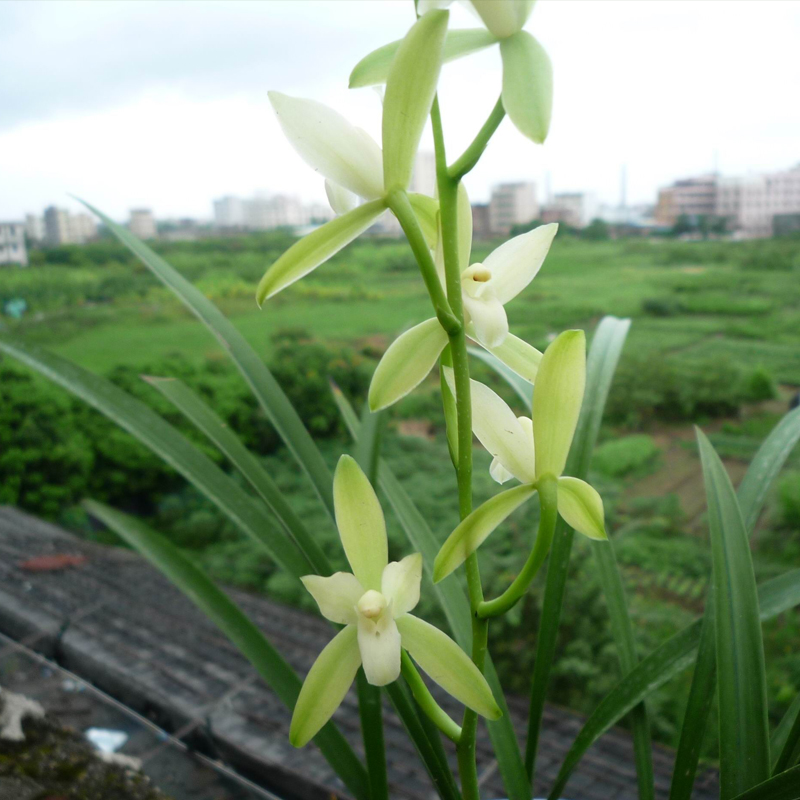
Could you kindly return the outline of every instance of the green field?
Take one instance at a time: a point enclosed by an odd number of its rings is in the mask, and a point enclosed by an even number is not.
[[[630,240],[591,242],[559,235],[537,279],[507,308],[512,331],[544,350],[551,335],[571,326],[591,331],[604,314],[632,317],[633,323],[602,430],[593,479],[603,494],[642,649],[645,653],[702,610],[710,569],[702,489],[690,426],[696,422],[709,431],[736,480],[800,383],[800,242],[788,240],[743,243]],[[360,403],[379,354],[401,330],[432,315],[430,304],[407,246],[392,240],[362,240],[258,310],[253,299],[257,278],[290,242],[284,233],[159,246],[163,255],[219,305],[275,371],[332,463],[348,445],[328,392],[329,373]],[[116,381],[156,408],[213,455],[212,449],[136,376],[140,373],[178,375],[199,390],[264,459],[333,558],[338,544],[328,521],[210,334],[117,245],[105,243],[36,253],[31,269],[0,271],[0,306],[13,298],[25,298],[29,309],[19,321],[1,317],[9,329]],[[97,537],[75,504],[88,494],[149,518],[219,578],[295,603],[307,602],[204,501],[126,435],[53,388],[4,360],[0,365],[0,501],[19,505]],[[384,452],[442,540],[455,521],[454,481],[445,443],[436,375],[392,411]],[[577,709],[590,710],[619,674],[589,547],[577,542],[552,697]],[[800,464],[795,455],[763,518],[754,544],[759,579],[800,564]],[[541,599],[540,581],[527,600],[493,628],[501,667],[517,690],[526,688]],[[766,625],[771,697],[777,715],[800,687],[797,620],[788,616]],[[536,508],[520,513],[481,550],[487,592],[501,591],[517,571],[536,522]],[[689,675],[653,695],[654,727],[660,740],[675,743]],[[487,475],[487,454],[476,448],[476,498],[481,500],[497,490]],[[400,530],[390,518],[391,545],[400,555]],[[478,243],[472,261],[485,257],[494,244]],[[480,379],[495,379],[477,365]]]

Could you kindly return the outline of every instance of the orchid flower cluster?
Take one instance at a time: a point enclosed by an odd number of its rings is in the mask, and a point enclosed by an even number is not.
[[[267,270],[257,289],[259,305],[320,266],[389,212],[395,215],[408,239],[432,303],[433,316],[410,327],[391,344],[376,369],[369,390],[369,409],[378,413],[411,392],[439,365],[450,452],[458,480],[461,518],[432,564],[424,564],[420,553],[389,563],[384,515],[369,479],[353,459],[343,455],[336,470],[333,489],[337,528],[352,572],[303,578],[324,617],[341,628],[311,667],[296,704],[289,738],[302,747],[319,732],[340,704],[360,669],[372,686],[386,686],[404,676],[425,714],[458,745],[463,796],[477,798],[474,770],[475,714],[496,720],[502,709],[483,674],[488,618],[505,612],[520,599],[547,556],[558,515],[572,528],[593,539],[606,538],[602,498],[588,483],[563,474],[582,404],[586,370],[584,332],[568,331],[555,338],[544,354],[510,331],[505,306],[526,289],[542,267],[558,227],[545,224],[501,244],[482,261],[472,262],[472,211],[462,179],[474,167],[505,114],[532,142],[543,143],[550,124],[553,71],[542,46],[523,28],[532,10],[533,0],[472,0],[468,5],[485,27],[468,30],[448,30],[450,0],[419,0],[417,20],[403,40],[388,44],[363,59],[352,72],[350,87],[385,85],[381,146],[337,112],[317,102],[271,91],[269,96],[282,129],[298,154],[322,177],[335,218],[296,243]],[[448,167],[436,90],[442,63],[498,43],[503,63],[502,91],[496,107],[466,153]],[[538,492],[540,500],[539,531],[525,566],[506,592],[494,600],[484,600],[477,565],[477,548],[509,515]],[[473,624],[473,651],[470,657],[451,637],[411,614],[419,600],[423,571],[438,583],[465,564]],[[517,416],[492,389],[469,378],[468,338],[533,386],[531,416]],[[497,495],[475,510],[471,509],[472,432],[494,458],[489,472],[500,485],[515,478],[520,484]],[[437,190],[433,197],[408,192],[419,140],[430,117],[436,146]],[[463,726],[456,726],[426,693],[415,664],[466,707]]]

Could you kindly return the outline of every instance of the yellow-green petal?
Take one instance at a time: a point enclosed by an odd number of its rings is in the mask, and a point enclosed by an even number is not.
[[[320,654],[306,677],[295,706],[291,722],[289,739],[294,747],[302,747],[310,741],[329,720],[344,698],[354,679],[361,662],[361,658],[357,641],[357,630],[355,626],[348,626],[333,638]]]
[[[500,47],[503,63],[503,77],[502,100],[506,113],[520,132],[536,143],[544,143],[549,130],[552,110],[553,80],[552,64],[549,57],[544,49],[535,38],[525,31],[520,31],[501,41]]]
[[[357,620],[356,605],[366,590],[352,573],[338,572],[330,576],[309,575],[301,578],[302,583],[315,600],[321,613],[326,619],[339,624],[354,624]]]
[[[535,383],[536,378],[543,354],[535,348],[520,338],[509,332],[500,346],[489,347],[478,339],[473,326],[470,324],[466,326],[467,335],[474,339],[485,349],[495,356],[518,375],[531,383]]]
[[[259,305],[285,288],[312,271],[338,252],[373,224],[386,207],[384,200],[376,200],[362,205],[347,213],[335,218],[298,241],[283,254],[267,271],[258,285],[256,298]]]
[[[434,562],[433,581],[438,582],[445,578],[464,562],[506,518],[531,497],[536,490],[534,484],[524,484],[498,494],[484,503],[463,520],[450,535],[441,548]]]
[[[534,0],[470,0],[473,7],[491,33],[498,37],[503,38],[513,35],[524,26],[533,8]]]
[[[380,591],[383,571],[388,563],[388,546],[384,516],[378,499],[368,479],[355,460],[347,455],[343,455],[338,462],[334,476],[333,487],[335,518],[344,550],[354,574],[365,590]]]
[[[548,474],[558,477],[562,474],[578,420],[584,393],[586,374],[586,353],[585,334],[581,329],[562,332],[549,346],[540,362],[533,393],[533,421],[536,467],[536,478]]]
[[[386,85],[382,127],[384,182],[387,193],[397,189],[404,190],[408,187],[421,135],[432,105],[442,61],[442,53],[449,15],[448,11],[434,10],[427,13],[415,23],[401,43],[392,61]]]
[[[447,335],[436,318],[432,318],[415,326],[402,334],[389,347],[376,368],[369,389],[369,408],[374,412],[391,405],[413,390],[430,372],[448,341]]]
[[[502,714],[484,677],[468,656],[449,636],[423,620],[409,614],[396,619],[402,644],[423,671],[427,673],[433,681],[466,706],[489,719],[498,719]]]
[[[578,532],[592,539],[599,540],[607,540],[607,534],[605,528],[603,502],[598,492],[586,482],[574,477],[562,477],[558,479],[557,500],[558,512],[567,523]]]

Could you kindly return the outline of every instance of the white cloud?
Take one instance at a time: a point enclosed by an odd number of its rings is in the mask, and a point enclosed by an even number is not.
[[[269,88],[316,98],[333,105],[379,138],[381,107],[374,91],[346,89],[348,71],[364,53],[400,35],[413,18],[410,1],[276,0],[266,3],[41,3],[26,1],[0,4],[0,218],[16,218],[52,203],[70,205],[66,193],[79,194],[119,218],[132,206],[152,206],[159,216],[210,216],[212,197],[265,190],[323,199],[321,183],[284,142],[265,97]],[[550,137],[543,148],[527,143],[506,120],[467,184],[474,199],[487,197],[492,182],[550,176],[553,190],[590,189],[611,201],[618,199],[620,166],[627,163],[630,201],[653,200],[657,186],[680,176],[712,169],[716,160],[726,174],[780,168],[797,162],[800,110],[794,100],[800,76],[795,44],[800,33],[800,5],[762,0],[725,4],[709,1],[632,3],[625,0],[538,2],[527,28],[547,46],[555,66],[555,109]],[[497,98],[500,82],[498,52],[488,51],[445,67],[440,92],[451,159],[468,143]],[[477,24],[463,9],[455,8],[453,22],[461,27]]]

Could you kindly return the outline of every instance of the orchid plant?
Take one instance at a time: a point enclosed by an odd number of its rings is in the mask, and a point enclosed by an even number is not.
[[[547,138],[552,106],[552,69],[544,48],[525,30],[534,0],[472,0],[463,3],[481,20],[479,29],[449,30],[449,0],[417,0],[416,19],[403,39],[385,45],[358,62],[350,77],[350,87],[385,85],[380,145],[337,112],[315,101],[269,93],[280,125],[299,155],[322,176],[335,217],[292,245],[265,273],[257,288],[257,302],[269,311],[269,299],[326,262],[386,214],[394,214],[406,236],[431,303],[433,315],[400,334],[377,365],[361,421],[339,391],[334,394],[356,442],[355,459],[343,454],[333,475],[278,382],[239,332],[205,297],[145,244],[94,208],[107,227],[202,320],[229,354],[335,524],[352,573],[335,572],[320,545],[265,469],[200,397],[177,380],[148,377],[149,382],[208,437],[254,491],[250,494],[151,408],[96,375],[7,333],[0,334],[0,349],[41,372],[106,414],[182,474],[314,598],[322,615],[336,628],[303,682],[252,621],[175,546],[133,518],[92,501],[86,507],[165,573],[223,630],[292,712],[289,739],[299,748],[313,740],[355,800],[389,800],[381,692],[385,692],[411,738],[439,796],[447,800],[481,800],[476,761],[479,715],[484,717],[509,800],[530,800],[543,712],[552,667],[574,531],[586,537],[596,559],[622,672],[620,681],[583,726],[551,787],[550,800],[559,798],[580,758],[605,730],[627,716],[631,720],[640,800],[655,798],[646,698],[650,693],[692,662],[695,667],[669,800],[690,800],[710,704],[719,683],[722,800],[769,800],[800,797],[800,700],[769,738],[760,620],[800,605],[800,576],[794,571],[756,587],[748,541],[770,486],[800,436],[800,409],[787,417],[761,447],[737,494],[707,438],[698,433],[708,504],[714,568],[706,614],[640,661],[600,496],[586,479],[605,399],[630,321],[606,317],[598,327],[587,359],[584,331],[570,329],[554,337],[543,353],[511,332],[505,307],[537,277],[557,233],[557,225],[542,225],[496,247],[482,262],[472,262],[472,219],[464,179],[475,167],[506,114],[523,136],[540,145]],[[456,473],[459,519],[438,539],[379,454],[380,412],[414,390],[438,364],[449,453]],[[519,602],[547,560],[548,565],[531,692],[527,745],[522,753],[488,649],[488,622]],[[436,86],[443,63],[498,44],[503,64],[501,96],[472,142],[458,158],[448,161]],[[478,559],[480,545],[535,494],[539,501],[539,528],[517,578],[495,599],[484,598]],[[519,482],[472,509],[472,432],[493,457],[489,472],[496,483]],[[437,179],[434,197],[408,192],[419,142],[428,119],[433,130]],[[471,356],[489,362],[531,411],[520,417],[491,388],[470,378]],[[363,734],[363,759],[337,727],[335,711],[355,681]],[[387,498],[415,552],[389,563],[385,519],[373,483]],[[413,614],[423,589],[440,605],[453,637]],[[441,708],[418,669],[465,707],[460,724]],[[460,787],[451,772],[441,734],[456,747]]]

